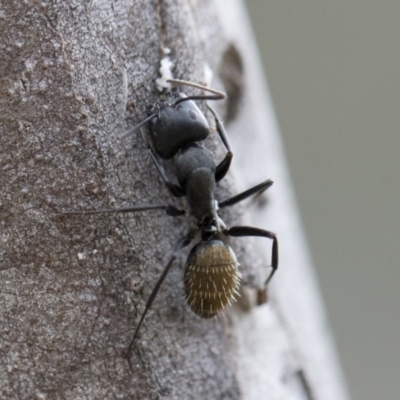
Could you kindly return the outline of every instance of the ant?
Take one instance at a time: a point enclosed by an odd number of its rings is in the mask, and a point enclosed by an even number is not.
[[[271,271],[265,283],[267,285],[278,268],[278,243],[276,235],[269,231],[254,227],[242,226],[227,227],[218,215],[218,210],[238,203],[254,195],[258,195],[266,190],[274,183],[269,179],[237,195],[220,202],[215,199],[214,193],[216,185],[228,172],[233,155],[223,124],[213,109],[207,105],[214,118],[217,132],[227,151],[225,158],[216,166],[213,152],[199,144],[210,135],[210,128],[204,115],[193,100],[220,100],[226,97],[225,93],[194,83],[170,78],[167,82],[186,85],[206,91],[209,95],[188,96],[180,91],[171,91],[164,100],[153,105],[150,115],[122,136],[126,138],[148,123],[152,146],[142,132],[148,151],[167,188],[175,198],[186,196],[189,212],[178,208],[171,204],[142,205],[116,209],[65,213],[71,214],[125,213],[154,210],[164,210],[167,215],[175,217],[189,214],[193,218],[187,234],[179,239],[174,246],[171,257],[148,299],[131,341],[126,356],[130,354],[144,319],[179,252],[200,235],[200,241],[191,250],[186,261],[184,283],[187,303],[194,313],[203,318],[212,318],[233,301],[238,292],[241,274],[238,270],[239,264],[231,247],[221,240],[222,236],[234,237],[257,236],[272,239]],[[172,182],[168,179],[158,158],[167,160],[174,159],[176,177],[178,184]]]

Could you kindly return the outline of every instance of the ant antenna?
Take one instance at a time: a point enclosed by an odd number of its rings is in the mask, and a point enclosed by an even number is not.
[[[224,92],[216,90],[217,89],[212,89],[206,86],[198,84],[188,81],[176,79],[168,79],[167,81],[168,83],[172,83],[184,85],[192,87],[206,91],[215,94],[212,96],[206,96],[202,95],[198,96],[190,96],[183,98],[180,99],[175,102],[174,105],[175,106],[182,102],[190,100],[221,100],[226,98],[226,94]]]
[[[219,96],[219,99],[223,99],[226,98],[226,94],[224,92],[214,89],[207,87],[207,86],[188,81],[184,80],[174,79],[168,79],[167,82],[169,83],[173,83],[180,84],[196,88],[210,92],[215,94]]]

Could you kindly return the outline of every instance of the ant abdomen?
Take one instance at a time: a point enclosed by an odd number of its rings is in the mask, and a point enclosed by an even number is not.
[[[239,284],[241,275],[238,270],[239,265],[232,249],[226,244],[219,240],[200,241],[191,251],[186,262],[185,277],[185,295],[188,304],[195,314],[203,318],[211,318],[235,301],[235,295],[238,295]]]

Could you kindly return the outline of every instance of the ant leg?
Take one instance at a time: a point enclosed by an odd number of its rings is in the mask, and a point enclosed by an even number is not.
[[[230,167],[233,156],[233,152],[228,152],[225,157],[216,168],[215,175],[215,181],[218,182],[224,178]]]
[[[151,148],[148,149],[148,150],[151,157],[153,161],[167,188],[174,197],[181,197],[185,196],[185,193],[183,189],[178,185],[174,183],[173,183],[168,179],[162,166],[159,162],[156,156]]]
[[[245,199],[255,194],[255,195],[259,195],[272,186],[273,182],[272,180],[267,180],[237,195],[230,198],[219,203],[219,208],[222,208],[236,204]]]
[[[84,215],[93,214],[114,213],[125,213],[145,211],[156,210],[164,210],[168,216],[180,216],[185,214],[184,210],[179,209],[172,205],[141,205],[137,206],[124,207],[116,209],[93,210],[91,211],[69,211],[56,214],[59,215]]]
[[[124,139],[130,136],[140,128],[151,120],[155,118],[157,115],[157,113],[154,113],[146,118],[126,132],[120,135],[121,139]]]
[[[217,131],[220,137],[220,138],[228,152],[231,152],[231,148],[229,140],[225,130],[222,123],[217,114],[213,108],[207,104],[207,107],[213,115],[214,118],[216,123]]]
[[[213,115],[216,125],[217,131],[222,142],[227,150],[227,154],[220,164],[216,167],[215,178],[216,182],[219,182],[226,174],[229,170],[233,155],[228,137],[222,123],[217,114],[212,107],[207,104],[207,107]]]
[[[173,183],[168,179],[164,170],[155,153],[151,147],[150,144],[143,133],[142,131],[142,137],[146,144],[147,148],[148,151],[153,161],[167,188],[174,197],[182,197],[186,194],[182,188],[178,185]]]
[[[131,341],[125,356],[129,361],[129,356],[133,347],[134,342],[138,335],[141,325],[157,294],[169,271],[173,263],[181,249],[182,249],[191,243],[192,239],[188,237],[181,237],[176,243],[174,247],[172,255],[169,261],[151,293],[146,303],[144,311],[141,316],[140,320],[135,330],[134,336]]]
[[[238,237],[251,236],[265,237],[273,240],[272,249],[271,264],[272,270],[265,283],[265,287],[270,282],[278,267],[278,242],[277,238],[275,234],[269,231],[258,228],[245,226],[237,226],[229,228],[223,231],[224,234],[228,236]]]

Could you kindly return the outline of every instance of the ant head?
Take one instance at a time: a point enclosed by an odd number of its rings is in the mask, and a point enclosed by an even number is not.
[[[210,129],[207,121],[204,115],[193,100],[187,99],[186,95],[182,93],[175,93],[162,103],[158,104],[158,112],[148,121],[149,125],[149,131],[155,151],[162,159],[169,159],[175,156],[176,154],[184,145],[205,140],[209,134]]]

